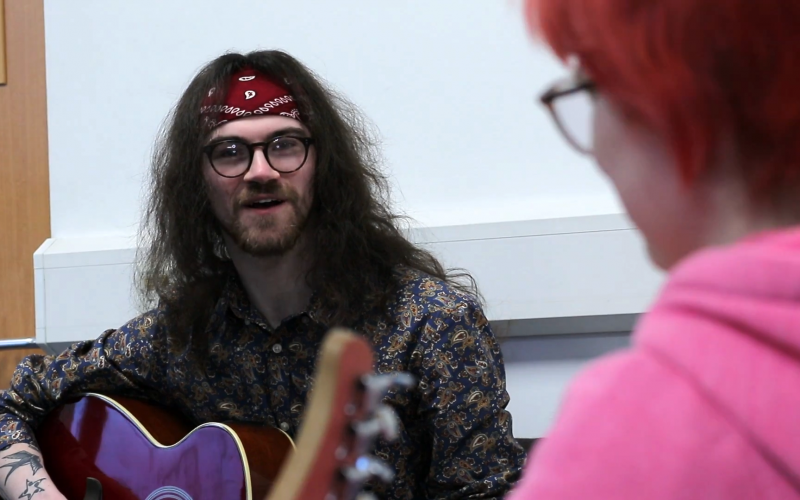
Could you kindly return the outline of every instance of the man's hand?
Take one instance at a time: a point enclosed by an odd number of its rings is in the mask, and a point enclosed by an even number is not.
[[[10,447],[0,452],[0,497],[4,500],[67,500],[57,489],[43,467],[41,454],[35,446],[26,444],[18,444]]]

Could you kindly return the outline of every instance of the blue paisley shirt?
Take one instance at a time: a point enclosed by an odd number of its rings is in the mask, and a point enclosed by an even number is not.
[[[222,292],[210,323],[210,359],[202,372],[185,353],[170,346],[160,319],[165,312],[158,307],[141,315],[120,328],[105,331],[98,339],[77,343],[56,356],[31,355],[23,360],[14,373],[10,389],[0,393],[0,450],[12,444],[35,442],[35,428],[45,415],[68,396],[90,391],[137,397],[168,406],[198,424],[210,421],[235,421],[265,424],[281,428],[293,437],[300,426],[320,344],[329,327],[320,321],[319,303],[313,299],[307,311],[284,320],[273,330],[249,301],[239,281],[233,277]],[[526,451],[513,437],[511,417],[506,408],[509,401],[501,352],[484,313],[474,298],[448,287],[446,283],[413,270],[402,270],[399,294],[388,311],[374,311],[350,327],[373,340],[379,374],[405,370],[418,378],[417,388],[390,391],[384,400],[396,410],[400,424],[399,438],[391,442],[377,441],[373,452],[396,470],[393,484],[374,483],[373,491],[380,499],[437,499],[502,498],[519,478]]]

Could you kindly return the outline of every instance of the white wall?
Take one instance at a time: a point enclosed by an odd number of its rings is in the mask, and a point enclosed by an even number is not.
[[[537,438],[546,436],[558,413],[564,395],[574,377],[599,357],[628,346],[630,342],[630,335],[626,333],[610,333],[587,336],[555,336],[501,339],[501,345],[505,361],[508,389],[511,399],[508,408],[512,415],[513,427],[515,436],[523,438]]]
[[[452,226],[543,219],[564,220],[622,212],[608,185],[588,161],[569,150],[535,97],[564,72],[558,63],[531,40],[524,28],[519,1],[409,0],[398,2],[354,0],[322,1],[226,0],[45,0],[46,56],[51,188],[52,249],[69,246],[76,240],[95,241],[134,234],[138,222],[143,182],[153,141],[160,124],[196,71],[206,62],[228,50],[247,51],[260,48],[281,48],[293,54],[359,105],[380,130],[388,169],[393,179],[398,209],[414,217],[423,226]],[[589,359],[620,344],[617,337],[504,340],[517,436],[538,437],[545,433],[569,376]],[[653,291],[656,277],[628,236],[621,232],[620,244],[637,256],[619,286],[634,293],[623,298],[635,314]],[[74,305],[98,290],[77,282],[68,290],[58,287],[46,298],[43,271],[36,301]],[[546,279],[529,280],[532,296],[549,293],[547,287],[565,283],[551,272]],[[541,271],[570,268],[564,251],[546,255]],[[570,277],[592,286],[593,277],[610,273],[599,267]],[[528,257],[530,266],[544,257],[533,252]],[[81,311],[72,307],[64,322]],[[516,275],[517,287],[528,278]],[[44,309],[37,309],[37,318],[45,318]],[[564,240],[570,250],[580,246]],[[503,255],[502,247],[491,251]]]
[[[133,232],[137,223],[141,181],[155,134],[162,120],[200,66],[225,51],[280,47],[295,55],[357,103],[380,129],[400,208],[429,226],[615,212],[619,209],[606,184],[589,163],[568,149],[535,98],[544,87],[563,74],[559,64],[531,41],[524,28],[519,1],[408,0],[401,2],[296,0],[290,3],[267,0],[124,0],[45,0],[48,107],[50,152],[52,235],[60,237]]]

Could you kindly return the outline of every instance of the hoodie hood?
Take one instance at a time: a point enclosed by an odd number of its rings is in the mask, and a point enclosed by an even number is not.
[[[686,260],[674,269],[658,300],[639,325],[633,342],[657,355],[691,383],[706,402],[716,408],[754,447],[767,461],[796,486],[800,487],[800,385],[800,228],[761,233],[729,246],[701,251]]]

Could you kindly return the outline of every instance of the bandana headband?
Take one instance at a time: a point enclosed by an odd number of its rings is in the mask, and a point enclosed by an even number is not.
[[[251,68],[245,68],[231,75],[229,82],[227,94],[221,104],[215,104],[215,98],[216,88],[211,88],[201,109],[201,115],[209,128],[214,128],[224,123],[237,119],[252,116],[274,115],[287,117],[300,120],[300,114],[293,97],[287,88],[279,84],[274,80]]]

